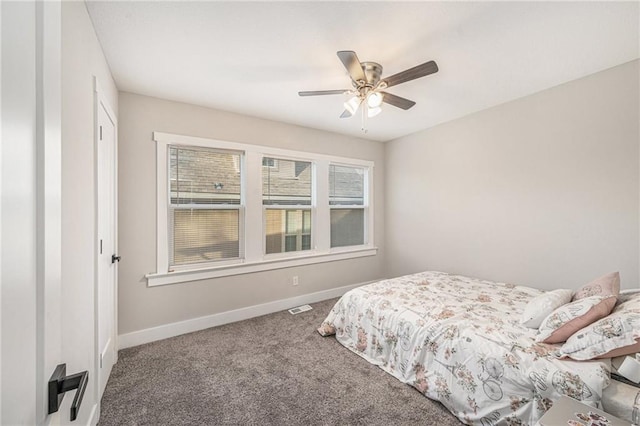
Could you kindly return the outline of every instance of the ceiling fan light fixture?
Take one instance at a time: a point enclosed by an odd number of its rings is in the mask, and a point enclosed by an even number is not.
[[[378,115],[381,111],[381,104],[385,103],[406,111],[417,103],[385,91],[388,88],[438,72],[438,67],[435,61],[429,61],[382,79],[383,66],[374,62],[361,62],[354,51],[337,51],[338,57],[348,73],[353,89],[346,89],[311,91],[299,91],[298,96],[335,95],[339,94],[346,95],[348,100],[344,104],[345,109],[339,118],[346,118],[353,117],[363,103],[361,112],[362,122],[362,130],[366,133],[366,119]]]
[[[379,107],[369,107],[368,110],[368,118],[370,118],[374,117],[379,114],[382,110],[381,107],[377,106]]]
[[[377,92],[373,92],[368,95],[367,100],[367,105],[371,108],[375,108],[380,107],[383,101],[383,96],[381,93]]]
[[[358,96],[354,96],[354,97],[350,99],[346,102],[344,104],[344,108],[348,111],[353,115],[357,110],[361,102],[361,100]]]

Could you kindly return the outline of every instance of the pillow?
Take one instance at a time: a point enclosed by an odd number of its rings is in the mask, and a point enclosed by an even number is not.
[[[619,305],[634,298],[639,297],[640,297],[640,289],[628,289],[624,290],[621,290],[619,296],[618,295],[617,305]]]
[[[619,272],[614,272],[598,278],[578,289],[573,297],[573,301],[579,300],[593,296],[618,296],[620,289],[620,279]]]
[[[544,293],[530,300],[526,306],[522,315],[521,324],[529,328],[538,329],[543,320],[557,308],[571,301],[573,291],[568,289],[559,289]]]
[[[559,307],[544,319],[539,329],[536,341],[546,343],[560,343],[564,341],[579,330],[596,321],[607,316],[614,307],[617,300],[615,296],[591,296]]]
[[[628,355],[634,354],[640,352],[640,338],[635,338],[636,343],[629,345],[623,346],[612,350],[603,354],[598,355],[596,358],[613,358]],[[575,356],[580,357],[580,355],[578,354]]]
[[[609,316],[598,321],[570,336],[566,342],[559,351],[559,355],[563,357],[569,357],[575,360],[587,360],[595,358],[603,358],[619,356],[640,352],[640,294],[636,294],[616,307]]]

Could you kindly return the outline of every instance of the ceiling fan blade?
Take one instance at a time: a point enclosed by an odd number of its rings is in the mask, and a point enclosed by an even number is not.
[[[350,118],[352,115],[349,111],[345,109],[341,115],[340,114],[340,118]]]
[[[327,95],[332,95],[343,94],[349,92],[348,88],[342,90],[334,90],[312,91],[300,91],[298,92],[299,96],[308,96]]]
[[[415,102],[386,92],[380,92],[383,96],[383,102],[384,102],[404,110],[408,110],[416,104]]]
[[[393,75],[382,80],[387,83],[387,87],[390,87],[409,81],[432,74],[438,71],[438,65],[433,61],[428,61],[428,62],[418,65],[414,67]]]
[[[352,80],[356,81],[366,81],[365,75],[360,62],[355,52],[353,51],[338,51],[337,54],[339,58],[349,73]]]

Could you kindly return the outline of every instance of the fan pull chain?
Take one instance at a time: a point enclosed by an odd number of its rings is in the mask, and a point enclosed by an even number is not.
[[[368,131],[366,127],[366,119],[367,115],[366,111],[368,107],[367,108],[366,102],[363,101],[363,106],[361,109],[361,117],[362,115],[361,124],[361,130],[366,134]]]

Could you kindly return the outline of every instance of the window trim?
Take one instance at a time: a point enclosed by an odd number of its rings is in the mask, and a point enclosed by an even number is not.
[[[156,144],[156,212],[157,216],[156,231],[156,272],[145,275],[149,286],[155,286],[241,274],[376,255],[377,251],[374,241],[373,177],[374,173],[374,161],[341,157],[249,144],[159,132],[153,132],[153,140]],[[244,221],[241,246],[244,250],[244,258],[236,259],[232,263],[186,265],[169,270],[168,243],[168,198],[170,189],[168,181],[168,145],[181,145],[241,152],[241,169],[242,205]],[[262,201],[262,157],[274,157],[312,162],[315,183],[312,187],[312,225],[312,250],[265,255],[264,250],[264,207]],[[366,168],[365,195],[367,201],[365,230],[366,238],[364,245],[330,248],[330,218],[328,170],[330,164],[340,164]],[[257,234],[260,238],[248,238]]]

